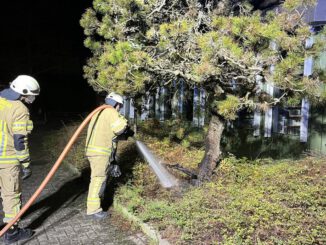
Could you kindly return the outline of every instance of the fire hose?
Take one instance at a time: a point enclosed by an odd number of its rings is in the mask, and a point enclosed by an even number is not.
[[[50,171],[49,172],[41,184],[35,192],[28,201],[22,208],[16,216],[0,231],[0,237],[4,235],[5,232],[19,220],[22,215],[26,212],[40,194],[51,179],[58,169],[62,162],[65,157],[71,148],[73,144],[84,128],[95,114],[99,111],[100,111],[106,108],[113,108],[110,106],[106,105],[102,105],[91,112],[81,124],[70,139],[69,141],[60,155]]]

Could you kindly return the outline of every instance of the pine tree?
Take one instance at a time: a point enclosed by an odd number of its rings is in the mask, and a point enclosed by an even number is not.
[[[206,142],[206,153],[199,167],[199,180],[209,180],[221,157],[220,142],[226,120],[234,120],[239,110],[246,108],[263,110],[275,105],[285,103],[297,103],[303,98],[307,98],[313,103],[323,102],[326,96],[322,91],[323,82],[319,78],[321,71],[315,70],[311,76],[303,77],[304,59],[309,56],[316,57],[325,46],[324,31],[315,39],[315,44],[309,50],[305,46],[306,40],[312,36],[310,29],[304,18],[305,11],[314,4],[314,0],[285,0],[278,11],[263,12],[255,9],[247,1],[224,0],[93,0],[93,7],[86,10],[80,22],[86,35],[85,46],[93,52],[84,69],[85,77],[96,91],[116,91],[129,96],[137,97],[161,84],[171,87],[173,81],[184,81],[190,86],[201,86],[208,91],[211,117]],[[262,90],[258,81],[265,83],[272,83],[283,92],[274,99]],[[270,72],[271,65],[274,71]]]

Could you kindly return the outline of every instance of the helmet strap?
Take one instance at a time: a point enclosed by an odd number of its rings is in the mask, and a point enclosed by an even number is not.
[[[21,97],[24,102],[28,104],[32,104],[35,100],[36,96],[34,95],[26,95]]]

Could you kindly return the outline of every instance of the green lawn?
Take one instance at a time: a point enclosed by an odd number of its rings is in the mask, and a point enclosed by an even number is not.
[[[269,161],[251,162],[245,159],[237,159],[230,157],[223,160],[216,172],[214,180],[200,187],[191,187],[181,190],[162,190],[157,183],[156,179],[144,163],[135,166],[133,178],[127,185],[121,185],[116,197],[132,212],[146,222],[152,223],[167,238],[174,244],[326,244],[326,166],[323,159],[306,159],[299,161],[283,161],[273,162]]]

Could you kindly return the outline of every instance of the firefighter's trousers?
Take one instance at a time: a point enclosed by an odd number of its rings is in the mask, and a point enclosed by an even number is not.
[[[14,166],[4,168],[0,167],[0,180],[1,196],[3,200],[2,205],[3,205],[4,217],[3,222],[6,223],[10,222],[16,215],[20,211],[21,205],[21,186],[20,169],[20,165],[12,165]]]
[[[105,155],[101,156],[89,156],[88,159],[90,163],[91,171],[91,178],[87,200],[87,214],[89,215],[102,211],[101,204],[101,199],[100,194],[103,190],[105,187],[107,175],[107,170],[109,166],[109,156]]]

